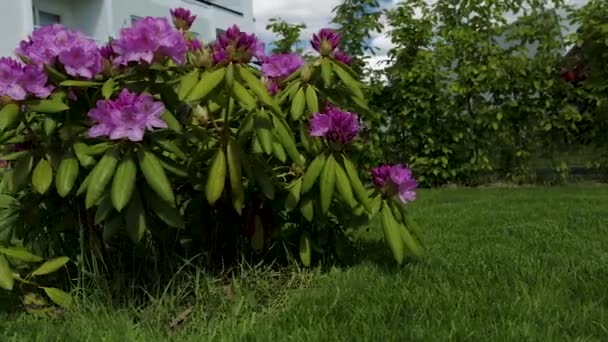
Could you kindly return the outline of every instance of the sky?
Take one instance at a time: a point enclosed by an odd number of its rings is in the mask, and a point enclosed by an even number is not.
[[[332,9],[339,4],[342,0],[253,0],[254,12],[254,16],[256,20],[256,34],[267,42],[273,41],[273,35],[265,29],[269,19],[273,17],[280,17],[290,23],[305,23],[308,27],[303,33],[302,37],[309,37],[315,32],[324,27],[328,26],[332,16]],[[370,65],[377,68],[382,61],[387,59],[387,53],[392,45],[386,31],[373,37],[372,45],[379,49],[378,54],[370,59]],[[380,0],[384,8],[392,8],[400,1],[398,0]],[[570,5],[581,6],[590,0],[569,0]],[[434,0],[426,0],[429,2],[434,2]]]

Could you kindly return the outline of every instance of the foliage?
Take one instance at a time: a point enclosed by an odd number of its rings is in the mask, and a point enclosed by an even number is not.
[[[334,16],[331,22],[336,25],[338,30],[342,36],[342,44],[343,50],[353,58],[353,67],[357,72],[363,71],[365,66],[366,54],[375,54],[376,48],[369,44],[373,33],[381,33],[383,26],[380,20],[382,13],[378,0],[345,0],[333,9]]]
[[[39,285],[36,279],[54,273],[63,268],[69,262],[69,258],[65,257],[59,257],[43,262],[44,259],[31,253],[23,248],[12,246],[4,246],[0,245],[0,288],[7,291],[11,291],[15,289],[15,282],[19,282],[26,292],[23,296],[23,302],[28,311],[38,314],[46,314],[53,311],[47,307],[46,300],[34,292],[28,292],[27,288],[34,288],[44,292],[51,301],[60,307],[69,308],[73,302],[71,295],[53,287],[46,287]],[[37,267],[32,269],[29,265],[33,263],[39,263]],[[3,200],[9,199],[7,195],[2,195]],[[10,210],[10,208],[3,208],[3,210]],[[23,275],[27,270],[27,275]]]
[[[388,113],[375,128],[376,134],[383,134],[384,158],[407,159],[423,182],[430,185],[452,182],[469,183],[488,173],[497,173],[515,181],[528,181],[533,176],[529,167],[531,158],[539,154],[551,156],[563,147],[576,141],[582,124],[588,122],[588,115],[579,111],[573,100],[577,96],[571,85],[560,77],[565,43],[561,35],[561,23],[556,13],[567,7],[560,1],[470,1],[464,2],[438,1],[431,5],[422,0],[410,0],[402,2],[387,14],[391,39],[395,47],[390,51],[391,65],[386,69],[387,85],[374,102]],[[515,22],[506,21],[509,13],[518,15]]]
[[[297,46],[300,43],[301,31],[307,27],[304,23],[292,24],[280,18],[270,18],[269,22],[266,26],[266,30],[270,31],[277,35],[277,39],[274,40],[274,46],[271,52],[275,54],[294,52],[300,54],[304,51],[302,48]]]
[[[268,257],[290,257],[299,246],[300,261],[306,266],[323,261],[343,258],[348,239],[345,228],[356,228],[355,221],[365,222],[379,210],[372,205],[389,196],[363,186],[357,166],[349,158],[349,144],[359,133],[358,115],[347,111],[368,111],[362,85],[354,71],[334,54],[340,36],[327,29],[315,37],[321,55],[289,72],[300,59],[287,59],[288,65],[266,66],[272,58],[263,55],[263,45],[256,37],[232,27],[213,44],[193,47],[189,31],[172,29],[164,18],[146,18],[127,30],[101,50],[103,71],[87,80],[72,76],[62,61],[74,51],[68,50],[40,66],[53,92],[48,97],[30,93],[22,101],[5,95],[2,128],[3,159],[11,162],[2,179],[2,190],[16,198],[15,214],[1,221],[5,239],[17,238],[40,254],[52,256],[60,253],[79,260],[80,274],[91,273],[138,271],[154,280],[169,273],[179,259],[202,255],[206,266],[220,269],[250,254]],[[309,120],[332,112],[355,120],[348,128],[328,115],[313,138]],[[50,32],[37,30],[24,45],[54,42],[53,36],[38,41],[36,37],[62,31],[59,25]],[[417,240],[403,241],[395,234],[386,236],[392,246],[420,249]],[[406,232],[403,209],[390,224]],[[272,74],[262,74],[252,62],[262,63],[262,71],[272,70]],[[155,40],[150,40],[150,30],[156,31]],[[273,97],[267,90],[273,80]],[[27,66],[32,59],[21,55]],[[189,47],[186,57],[178,52]],[[48,51],[62,50],[60,45]],[[399,264],[404,259],[396,254]]]
[[[608,62],[608,4],[604,1],[597,1],[593,0],[571,15],[572,22],[581,25],[573,38],[575,44],[568,56],[567,67],[575,73],[575,82],[571,88],[576,97],[576,104],[585,117],[585,121],[582,125],[580,139],[582,143],[589,144],[601,151],[608,151],[608,138],[605,132],[608,130]],[[595,160],[595,166],[608,170],[608,152],[604,152],[600,159]]]

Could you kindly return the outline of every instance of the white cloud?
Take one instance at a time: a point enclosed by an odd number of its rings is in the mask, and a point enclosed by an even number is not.
[[[302,31],[302,37],[305,38],[310,36],[315,32],[328,25],[332,15],[332,9],[340,3],[340,0],[253,0],[254,12],[254,16],[256,20],[256,32],[259,36],[268,41],[272,39],[273,35],[265,29],[269,19],[275,17],[280,17],[290,23],[306,23],[307,29]]]

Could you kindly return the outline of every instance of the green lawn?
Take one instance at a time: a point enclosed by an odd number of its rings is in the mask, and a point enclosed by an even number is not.
[[[608,186],[581,186],[547,188],[461,189],[422,191],[412,211],[426,232],[427,254],[420,260],[397,270],[383,249],[352,267],[320,271],[261,274],[252,269],[236,282],[235,295],[227,297],[219,286],[207,281],[193,279],[195,297],[181,293],[186,299],[178,302],[180,292],[174,291],[163,300],[149,307],[111,310],[92,304],[83,304],[63,321],[54,322],[26,317],[0,317],[0,341],[199,341],[203,340],[292,341],[350,341],[359,340],[392,341],[420,340],[429,341],[459,340],[488,341],[608,341]],[[193,309],[184,322],[175,328],[169,327],[172,320],[187,308]],[[376,248],[380,232],[372,232],[366,245],[368,249]]]

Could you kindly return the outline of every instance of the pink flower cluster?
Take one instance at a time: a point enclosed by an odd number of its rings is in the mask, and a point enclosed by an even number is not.
[[[372,170],[372,174],[374,185],[386,196],[390,197],[398,195],[400,200],[404,203],[411,202],[416,199],[416,194],[414,191],[417,185],[413,177],[411,170],[406,166],[399,164],[393,165],[380,165]]]
[[[213,59],[216,64],[227,64],[231,62],[240,63],[249,63],[254,56],[259,60],[264,60],[265,56],[264,50],[265,44],[253,34],[248,34],[242,31],[235,25],[228,29],[225,33],[219,36],[213,46]]]
[[[134,23],[133,27],[122,29],[118,38],[112,42],[112,49],[117,56],[114,60],[114,64],[119,65],[126,65],[130,62],[145,62],[150,64],[154,61],[164,57],[168,57],[172,59],[177,63],[182,64],[185,62],[185,55],[188,49],[186,41],[182,33],[171,26],[167,18],[159,18],[147,17]]]
[[[265,59],[262,65],[262,72],[266,80],[268,90],[272,95],[279,91],[279,84],[282,79],[289,76],[300,68],[304,63],[304,59],[299,55],[292,53],[286,53],[284,54],[279,54],[273,55]]]
[[[97,102],[96,107],[90,110],[88,114],[89,118],[93,121],[94,125],[89,129],[88,134],[91,137],[107,136],[110,140],[126,139],[133,141],[142,141],[146,130],[152,130],[155,128],[166,128],[167,124],[160,118],[166,109],[162,102],[155,101],[151,95],[143,94],[138,95],[129,91],[128,89],[123,89],[116,100],[101,100]]]
[[[310,123],[310,129],[309,134],[314,137],[324,137],[329,141],[343,146],[353,141],[359,133],[360,129],[359,121],[357,115],[349,112],[343,111],[337,108],[329,106],[326,110],[326,113],[315,113]]]
[[[26,99],[27,95],[31,95],[40,98],[47,98],[52,91],[53,87],[47,84],[48,79],[47,75],[43,69],[35,65],[24,65],[13,59],[9,58],[0,58],[0,96],[6,96],[18,101]]]
[[[24,57],[32,63],[39,66],[46,65],[54,66],[57,62],[61,64],[65,70],[67,74],[76,77],[81,77],[85,79],[92,79],[102,71],[102,58],[96,43],[92,40],[87,38],[80,32],[68,29],[58,23],[53,25],[44,26],[35,30],[28,40],[21,41],[20,45],[16,53]]]

